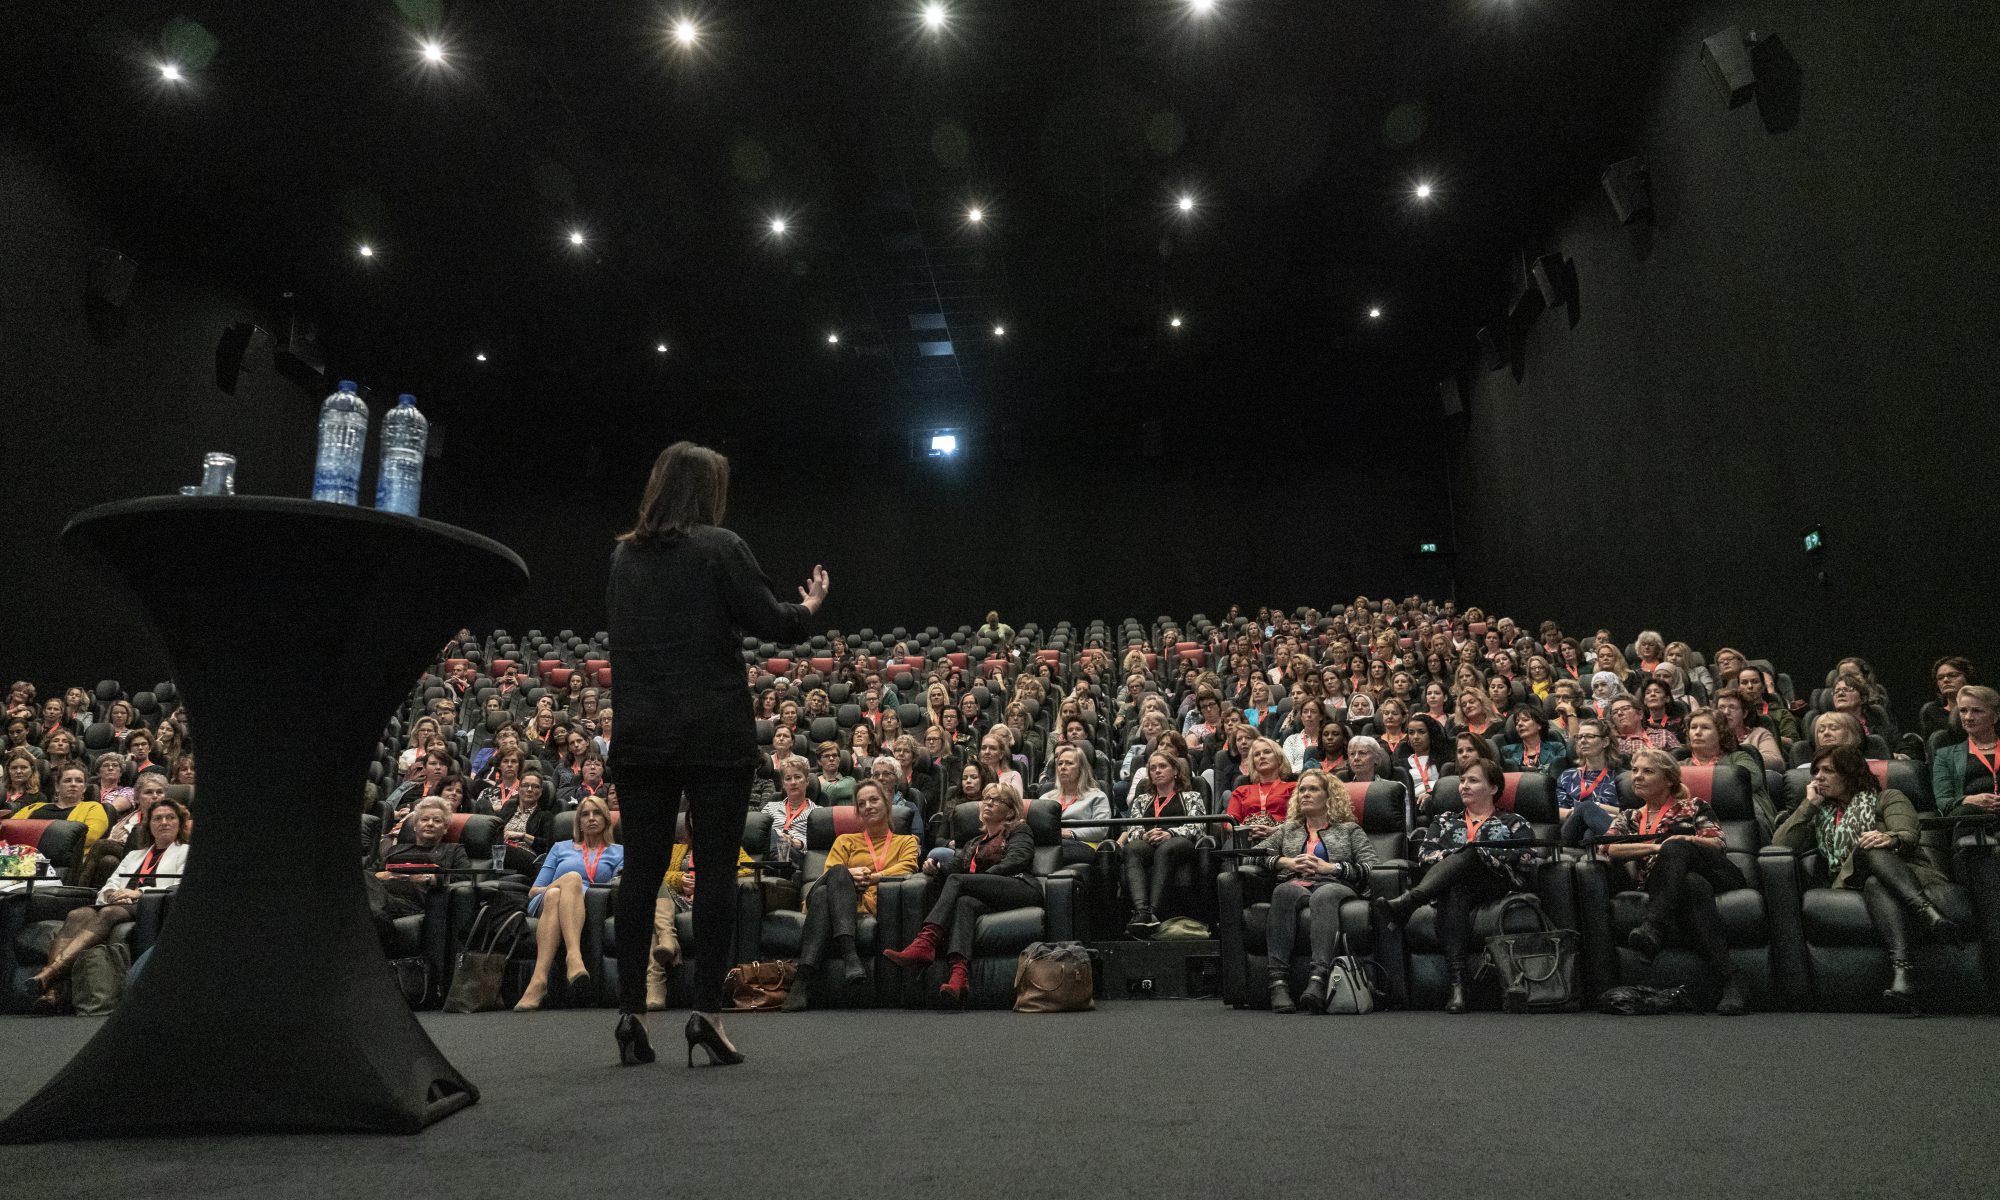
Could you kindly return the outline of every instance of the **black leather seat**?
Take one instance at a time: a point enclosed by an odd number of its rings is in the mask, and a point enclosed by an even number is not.
[[[1726,853],[1746,877],[1747,885],[1716,897],[1733,964],[1753,1008],[1768,1009],[1796,1005],[1804,996],[1804,977],[1797,939],[1788,936],[1785,921],[1770,911],[1758,857],[1765,845],[1757,826],[1747,770],[1736,763],[1707,767],[1683,766],[1682,780],[1692,794],[1710,804],[1723,831]],[[1632,884],[1624,869],[1592,857],[1575,865],[1578,907],[1581,914],[1586,987],[1592,993],[1626,982],[1661,986],[1692,985],[1712,1002],[1720,987],[1680,930],[1669,930],[1666,945],[1650,967],[1624,940],[1643,918],[1646,893]],[[1621,781],[1620,803],[1636,806],[1627,779]]]
[[[1795,856],[1773,846],[1759,859],[1775,921],[1790,927],[1799,942],[1806,980],[1806,1001],[1819,1010],[1872,1011],[1881,1008],[1881,995],[1891,979],[1888,957],[1857,888],[1833,888],[1824,858],[1816,850]],[[2000,867],[1985,839],[1969,839],[1964,846],[1954,845],[1942,830],[1936,836],[1926,831],[1925,852],[1932,864],[1950,874],[1952,882],[1929,890],[1936,905],[1966,932],[1958,941],[1939,942],[1924,935],[1920,921],[1910,918],[1917,988],[1924,1008],[1989,1009],[2000,992],[2000,929],[1975,899],[1984,895],[2000,906]],[[1925,773],[1906,760],[1869,761],[1882,786],[1902,792],[1923,817],[1934,812]],[[1802,799],[1807,768],[1796,768],[1796,787]]]
[[[1221,945],[1223,1002],[1238,1008],[1268,1008],[1268,919],[1276,872],[1268,860],[1240,859],[1234,869],[1225,869],[1217,881],[1217,935]],[[1371,890],[1392,896],[1405,878],[1397,865],[1405,861],[1410,814],[1408,793],[1400,783],[1377,780],[1364,788],[1348,785],[1362,828],[1371,841],[1382,864],[1371,879]],[[1365,895],[1341,906],[1341,924],[1352,952],[1371,957],[1391,947],[1400,955],[1402,942],[1393,929],[1378,929]],[[1311,912],[1301,906],[1290,966],[1290,984],[1295,993],[1305,985],[1310,965]]]
[[[1467,948],[1467,974],[1476,976],[1484,940],[1494,934],[1534,932],[1541,927],[1535,908],[1556,928],[1577,928],[1577,913],[1572,864],[1550,849],[1541,849],[1532,893],[1518,893],[1472,908],[1473,941]],[[1442,1008],[1449,992],[1449,968],[1437,932],[1437,914],[1434,904],[1418,907],[1402,930],[1403,954],[1377,956],[1389,977],[1390,990],[1414,1008]],[[1517,813],[1528,822],[1536,839],[1555,840],[1559,832],[1553,781],[1540,772],[1507,772],[1497,807]],[[1456,775],[1442,777],[1430,798],[1426,814],[1462,812]],[[1497,1006],[1498,991],[1488,978],[1485,986],[1469,986],[1468,997],[1474,1005]],[[1534,905],[1520,904],[1512,897],[1532,895]]]
[[[970,969],[971,987],[965,1004],[970,1008],[1009,1008],[1014,1000],[1014,978],[1020,951],[1035,942],[1077,939],[1077,918],[1086,885],[1087,869],[1084,865],[1064,865],[1060,858],[1060,806],[1052,798],[1029,801],[1027,819],[1035,844],[1032,878],[1043,891],[1043,905],[988,914],[978,918]],[[889,881],[878,888],[879,901],[915,915],[909,934],[914,936],[937,893],[932,878],[919,874],[906,879]],[[926,1007],[946,978],[947,964],[942,956],[923,972],[905,972],[903,1002],[910,1007]],[[961,843],[976,836],[979,826],[977,802],[957,804],[951,815],[952,837]],[[890,892],[911,894],[889,897]]]
[[[915,936],[921,926],[924,910],[909,907],[923,899],[921,888],[878,889],[876,915],[859,914],[856,924],[856,947],[871,972],[871,984],[857,991],[846,988],[833,970],[820,973],[811,998],[816,1007],[832,1004],[894,1006],[900,1003],[906,987],[902,970],[877,957],[883,948],[900,948]],[[861,832],[862,826],[852,805],[815,808],[808,816],[806,859],[793,889],[768,883],[760,890],[759,948],[755,957],[762,960],[796,959],[800,953],[805,917],[799,898],[822,876],[832,843],[839,834]],[[911,813],[907,808],[892,808],[891,825],[895,833],[909,833]]]

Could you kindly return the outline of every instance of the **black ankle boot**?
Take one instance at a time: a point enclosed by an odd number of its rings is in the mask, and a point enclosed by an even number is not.
[[[1290,993],[1287,981],[1282,978],[1272,978],[1269,984],[1270,1010],[1277,1014],[1291,1014],[1296,1012],[1297,1008]]]
[[[1716,1009],[1717,1015],[1728,1016],[1745,1015],[1750,1010],[1739,976],[1732,974],[1725,983]]]
[[[1308,984],[1299,999],[1300,1006],[1309,1013],[1322,1014],[1326,1012],[1328,996],[1328,977],[1323,973],[1315,972],[1310,976]]]
[[[1463,960],[1454,960],[1449,963],[1449,993],[1445,1009],[1446,1013],[1457,1014],[1465,1012],[1467,1005],[1465,991],[1465,974]]]
[[[1892,982],[1883,994],[1883,998],[1893,1011],[1906,1015],[1916,1015],[1918,1010],[1916,989],[1911,978],[1913,963],[1906,959],[1897,958],[1891,960],[1892,972]]]
[[[1925,895],[1916,906],[1916,910],[1931,937],[1940,941],[1951,941],[1956,940],[1961,931],[1959,926],[1943,913]]]
[[[1405,925],[1415,910],[1422,902],[1414,893],[1406,891],[1393,898],[1373,897],[1370,905],[1383,920],[1400,928]]]
[[[1140,940],[1150,939],[1160,924],[1150,907],[1138,904],[1134,910],[1132,918],[1125,927],[1128,936]]]
[[[1643,921],[1631,930],[1626,939],[1627,946],[1635,951],[1649,964],[1660,954],[1662,939],[1659,932],[1650,922]]]

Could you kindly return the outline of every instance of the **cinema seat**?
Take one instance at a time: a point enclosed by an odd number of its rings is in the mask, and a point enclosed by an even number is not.
[[[577,998],[573,1004],[617,1005],[618,985],[616,898],[620,880],[608,885],[595,885],[587,890],[584,928],[584,957],[592,975],[594,998]],[[737,909],[735,940],[730,965],[752,961],[758,956],[763,903],[758,877],[750,875],[738,878],[735,898]],[[676,929],[684,953],[680,965],[669,973],[669,1006],[685,1006],[691,997],[694,942],[692,910],[684,910],[676,915]],[[753,860],[767,856],[772,821],[768,814],[758,811],[747,814],[739,844]],[[684,808],[676,824],[676,843],[688,842],[688,815]],[[651,940],[651,919],[639,935]],[[559,816],[557,836],[568,837]]]
[[[34,999],[27,981],[48,962],[51,938],[71,911],[95,901],[95,889],[39,882],[30,890],[0,896],[0,1006],[7,1012],[23,1011]],[[0,841],[34,847],[48,860],[52,869],[64,876],[76,866],[89,831],[77,821],[0,820]],[[149,895],[142,900],[134,919],[115,928],[111,939],[130,945],[134,957],[150,947],[163,923],[169,896]]]
[[[1217,878],[1217,935],[1221,944],[1223,1001],[1235,1008],[1268,1009],[1268,925],[1271,895],[1276,883],[1275,866],[1267,859],[1241,858]],[[1383,951],[1401,955],[1402,939],[1394,928],[1378,929],[1367,898],[1371,892],[1399,888],[1404,874],[1394,865],[1405,858],[1410,816],[1408,794],[1401,783],[1380,780],[1361,787],[1349,785],[1359,821],[1382,863],[1370,880],[1370,891],[1341,906],[1341,924],[1353,953],[1378,958]],[[1312,920],[1310,911],[1301,905],[1296,939],[1291,951],[1289,982],[1296,996],[1309,976]]]
[[[858,989],[848,989],[836,971],[821,971],[812,994],[813,1006],[898,1006],[906,989],[903,971],[878,957],[880,949],[904,946],[920,929],[924,911],[909,907],[922,899],[921,889],[903,888],[879,894],[875,916],[859,915],[856,924],[857,949],[871,973],[870,984]],[[771,880],[759,889],[761,916],[758,926],[759,947],[754,957],[761,960],[796,959],[800,954],[805,918],[800,899],[824,873],[827,856],[837,835],[862,831],[862,826],[852,805],[815,808],[808,816],[806,857],[795,887],[786,888]],[[908,833],[910,812],[892,808],[891,825],[896,833]]]

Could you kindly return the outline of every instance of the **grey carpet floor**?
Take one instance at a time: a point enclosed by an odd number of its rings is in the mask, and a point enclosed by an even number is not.
[[[441,1049],[483,1089],[482,1102],[415,1137],[253,1136],[115,1140],[0,1150],[9,1194],[60,1197],[471,1197],[653,1195],[762,1200],[791,1196],[1483,1197],[1839,1197],[2000,1195],[1988,1128],[2000,1091],[1995,1019],[1812,1015],[1628,1018],[1385,1013],[1362,1018],[1273,1017],[1200,1002],[1122,1002],[1089,1014],[844,1012],[742,1015],[730,1027],[751,1060],[733,1070],[686,1069],[679,1060],[677,1013],[655,1014],[663,1062],[649,1069],[614,1066],[609,1011],[422,1017]],[[26,1099],[96,1027],[89,1018],[0,1019],[0,1110]]]

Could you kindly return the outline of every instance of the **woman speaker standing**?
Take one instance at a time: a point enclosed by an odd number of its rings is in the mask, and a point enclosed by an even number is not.
[[[619,732],[612,751],[627,858],[616,911],[621,929],[650,929],[655,898],[668,863],[683,795],[689,804],[693,857],[703,863],[730,862],[741,837],[757,752],[752,706],[740,653],[743,633],[782,643],[800,642],[828,592],[829,576],[817,564],[798,604],[779,601],[745,542],[722,527],[730,472],[726,457],[690,442],[676,442],[660,454],[648,479],[635,523],[613,550],[607,599],[611,667],[617,682]],[[733,939],[735,877],[730,871],[710,870],[696,875],[693,1010],[686,1029],[690,1065],[696,1046],[705,1050],[712,1065],[743,1061],[721,1027],[722,988]],[[624,938],[619,945],[621,1015],[616,1033],[622,1063],[652,1062],[654,1057],[644,1024],[647,938]]]

